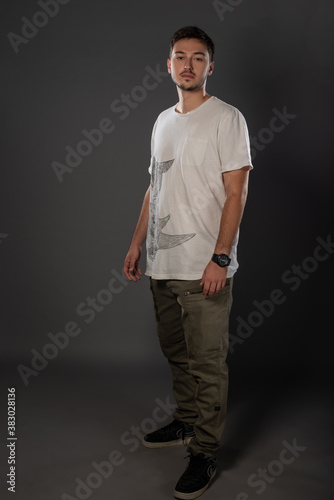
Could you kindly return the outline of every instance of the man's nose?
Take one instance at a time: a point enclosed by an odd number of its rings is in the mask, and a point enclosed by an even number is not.
[[[187,69],[185,68],[191,69],[192,67],[192,63],[191,58],[186,58],[184,68]]]

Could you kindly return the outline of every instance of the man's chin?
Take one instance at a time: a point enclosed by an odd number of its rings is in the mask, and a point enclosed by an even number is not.
[[[186,91],[193,91],[198,89],[200,87],[196,86],[190,86],[192,85],[188,86],[183,84],[178,84],[177,82],[177,85],[181,90]]]

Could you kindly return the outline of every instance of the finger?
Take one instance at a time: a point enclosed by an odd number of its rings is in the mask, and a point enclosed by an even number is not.
[[[140,280],[140,276],[144,275],[143,274],[139,266],[139,264],[140,263],[136,262],[134,268],[134,273],[133,273],[138,280]]]
[[[209,295],[210,287],[210,282],[205,281],[204,283],[203,290],[203,295]]]
[[[209,297],[210,296],[217,292],[217,283],[213,282],[211,282],[208,293]]]
[[[139,273],[140,275],[144,275],[143,274],[137,262],[136,265],[136,269],[137,273]]]
[[[134,267],[134,263],[129,260],[126,264],[127,268],[125,270],[125,274],[130,281],[137,281],[134,271],[135,271]]]
[[[219,284],[220,288],[219,286],[219,289],[216,289],[216,292],[219,291],[225,287],[226,283],[226,279],[222,280]]]
[[[140,280],[140,276],[136,269],[133,269],[132,274],[135,280],[135,281]]]
[[[131,277],[129,271],[129,266],[127,262],[125,262],[124,265],[123,270],[125,275],[127,279],[131,281]]]
[[[137,281],[137,277],[135,269],[132,267],[130,267],[129,270],[130,280],[135,282]]]
[[[131,273],[131,270],[129,270],[126,274],[127,277],[129,281],[134,281],[133,277]]]

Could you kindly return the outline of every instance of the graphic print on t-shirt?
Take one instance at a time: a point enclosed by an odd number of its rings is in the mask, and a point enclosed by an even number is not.
[[[175,159],[158,163],[153,156],[152,161],[151,191],[149,225],[148,240],[148,255],[151,260],[154,260],[158,250],[163,249],[169,249],[182,244],[194,237],[196,233],[173,235],[161,232],[168,222],[171,216],[170,214],[162,218],[159,218],[159,196],[162,184],[163,176],[171,167]]]

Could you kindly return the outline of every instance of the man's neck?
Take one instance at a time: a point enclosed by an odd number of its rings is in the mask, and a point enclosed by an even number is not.
[[[179,98],[179,102],[175,108],[177,112],[184,114],[194,110],[195,109],[200,106],[211,97],[209,94],[207,94],[204,88],[192,91],[185,91],[177,87]]]

